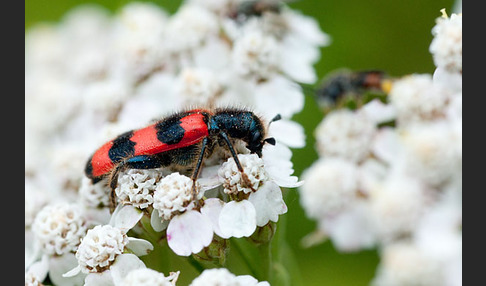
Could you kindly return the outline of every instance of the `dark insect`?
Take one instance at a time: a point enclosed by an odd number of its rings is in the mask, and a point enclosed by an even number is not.
[[[247,20],[251,17],[261,17],[265,13],[271,12],[276,13],[280,13],[283,3],[283,1],[271,0],[251,0],[247,1],[244,1],[238,4],[232,10],[229,14],[229,17],[241,23],[245,22]]]
[[[219,146],[226,146],[232,155],[245,183],[250,186],[249,179],[243,170],[231,141],[237,139],[244,141],[250,152],[262,157],[262,149],[265,142],[275,146],[275,138],[266,138],[266,129],[262,120],[252,112],[241,109],[228,108],[226,109],[217,109],[213,111],[204,109],[195,109],[174,114],[144,128],[123,133],[100,147],[90,158],[86,164],[85,171],[86,176],[91,179],[94,184],[107,177],[111,192],[110,208],[113,210],[115,202],[114,193],[120,172],[127,169],[149,169],[172,166],[171,165],[192,167],[193,196],[196,196],[195,185],[204,159],[210,156],[215,148]],[[280,116],[276,116],[272,121],[280,120]]]
[[[385,72],[377,70],[369,70],[357,71],[341,70],[333,73],[324,79],[322,83],[315,93],[318,102],[321,107],[327,107],[336,105],[346,96],[351,95],[349,96],[359,97],[367,92],[388,93],[391,86],[391,80]]]

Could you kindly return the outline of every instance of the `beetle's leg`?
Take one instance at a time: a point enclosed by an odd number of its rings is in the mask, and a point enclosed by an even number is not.
[[[196,182],[200,172],[202,163],[204,159],[205,155],[206,148],[208,143],[208,139],[206,136],[202,141],[201,149],[200,150],[200,154],[194,170],[191,178],[193,182],[192,189],[193,200],[196,202],[198,201],[197,198],[196,186]]]
[[[116,206],[115,190],[117,186],[119,173],[127,169],[150,169],[159,168],[164,166],[167,164],[156,155],[140,155],[138,156],[130,157],[126,159],[119,162],[116,166],[111,173],[109,178],[110,194],[110,212],[113,212]]]
[[[160,160],[159,156],[155,155],[140,155],[128,158],[122,161],[115,167],[110,176],[110,188],[115,189],[117,185],[118,177],[119,173],[127,169],[153,169],[162,167],[166,165],[165,161]]]
[[[241,172],[242,178],[246,186],[250,188],[251,190],[255,192],[256,191],[253,187],[241,164],[237,156],[237,154],[232,145],[228,137],[225,132],[220,132],[219,135],[223,138],[227,145],[233,157],[239,171]]]

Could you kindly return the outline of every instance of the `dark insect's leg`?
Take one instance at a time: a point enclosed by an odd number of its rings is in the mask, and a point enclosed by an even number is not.
[[[191,178],[193,182],[192,189],[193,200],[197,202],[196,183],[197,179],[199,175],[202,163],[204,159],[206,149],[208,141],[207,137],[202,140],[201,150],[200,148],[200,154],[196,165]]]
[[[156,155],[140,155],[138,156],[131,157],[122,161],[115,167],[110,175],[109,182],[110,190],[110,210],[112,213],[116,205],[115,196],[115,191],[118,181],[118,177],[120,172],[128,169],[152,169],[161,167],[167,164]]]
[[[241,172],[243,172],[243,169],[237,157],[236,151],[234,149],[228,137],[225,132],[220,132],[220,136],[223,138],[227,145],[234,159],[238,169]]]
[[[237,156],[237,154],[232,145],[228,137],[225,132],[220,132],[220,136],[223,138],[227,145],[233,157],[238,169],[241,173],[242,174],[242,178],[244,182],[247,187],[251,188],[252,191],[256,191],[252,186],[252,185],[248,177],[244,171],[242,166]]]
[[[119,173],[127,169],[152,169],[161,167],[167,164],[160,160],[158,156],[154,155],[140,155],[138,156],[131,157],[122,161],[116,166],[111,174],[109,182],[112,189],[115,189],[117,184],[118,178]]]
[[[116,203],[115,190],[114,188],[110,188],[109,207],[110,213],[113,213],[116,207]]]

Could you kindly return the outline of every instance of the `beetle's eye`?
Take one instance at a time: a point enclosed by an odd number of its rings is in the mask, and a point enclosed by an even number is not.
[[[257,131],[255,132],[254,133],[252,139],[251,143],[252,142],[260,141],[259,140],[259,139],[261,135],[262,134],[258,131]]]

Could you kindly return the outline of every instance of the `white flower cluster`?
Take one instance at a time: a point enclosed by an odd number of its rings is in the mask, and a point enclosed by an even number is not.
[[[154,202],[153,193],[156,187],[155,181],[161,175],[153,170],[143,170],[131,169],[126,172],[125,175],[120,177],[118,181],[118,185],[115,191],[116,195],[121,203],[130,204],[141,209],[145,209]]]
[[[146,254],[150,243],[127,236],[128,229],[136,233],[141,216],[149,215],[154,231],[166,231],[169,245],[177,254],[186,256],[200,251],[211,243],[215,234],[223,238],[249,236],[258,227],[277,220],[287,210],[280,187],[297,187],[300,183],[293,174],[292,149],[305,146],[304,129],[290,118],[303,109],[304,95],[299,83],[313,83],[316,77],[313,65],[320,57],[319,49],[329,43],[329,37],[321,31],[316,21],[278,1],[271,4],[267,11],[254,11],[242,8],[246,1],[238,0],[208,1],[187,0],[172,16],[154,3],[140,2],[129,3],[113,14],[98,6],[88,5],[73,9],[57,23],[45,23],[27,30],[25,38],[25,99],[26,265],[26,281],[41,282],[47,276],[56,285],[92,283],[99,280],[118,285],[127,274],[126,269],[145,268],[138,256]],[[156,118],[193,107],[214,108],[229,106],[249,109],[267,122],[279,113],[283,119],[273,123],[267,135],[276,139],[276,146],[264,146],[262,158],[248,154],[248,150],[234,142],[248,178],[235,171],[234,162],[228,152],[215,150],[214,155],[205,161],[195,189],[188,169],[146,170],[127,170],[121,173],[114,193],[119,206],[112,215],[109,211],[111,191],[103,182],[94,184],[83,175],[87,160],[99,146],[125,131],[143,127]],[[128,286],[143,278],[139,275],[124,280]],[[65,209],[56,204],[67,206],[76,201],[77,208]],[[175,284],[177,275],[165,280]],[[154,282],[166,279],[153,276]],[[252,182],[251,187],[246,185],[248,179]]]
[[[209,269],[205,270],[196,278],[191,282],[190,286],[218,285],[223,286],[268,286],[270,285],[267,281],[259,282],[253,277],[249,275],[241,275],[237,276],[233,274],[224,268],[217,268],[213,269]]]
[[[330,111],[315,130],[316,148],[320,157],[302,176],[305,183],[300,188],[301,203],[309,217],[317,221],[319,230],[305,238],[304,243],[311,245],[328,237],[339,251],[356,251],[367,248],[377,247],[382,258],[373,284],[378,286],[385,285],[461,285],[462,243],[462,85],[457,83],[462,81],[462,16],[454,14],[449,18],[441,18],[433,30],[435,37],[431,45],[437,67],[436,74],[414,74],[395,79],[385,104],[376,99],[355,110],[339,109]]]
[[[105,283],[113,283],[116,285],[120,283],[130,270],[146,267],[143,262],[137,257],[148,254],[153,249],[153,245],[148,241],[141,239],[127,236],[127,232],[136,225],[143,215],[140,211],[130,206],[120,206],[113,214],[108,224],[103,225],[99,224],[88,230],[86,235],[82,239],[75,254],[76,262],[72,265],[72,269],[68,269],[61,275],[65,280],[70,278],[77,279],[84,278],[85,284],[99,285]]]
[[[284,201],[280,187],[296,187],[301,185],[296,176],[287,176],[284,181],[280,181],[265,170],[264,160],[255,154],[238,154],[244,173],[238,171],[234,159],[230,158],[220,166],[208,167],[196,183],[195,188],[196,194],[193,193],[193,181],[188,176],[175,172],[158,179],[154,179],[155,170],[130,170],[120,175],[119,182],[125,182],[123,186],[115,189],[119,198],[138,197],[144,197],[143,202],[153,202],[139,205],[139,199],[134,201],[128,200],[121,203],[143,209],[148,207],[151,211],[151,224],[153,229],[158,232],[166,230],[168,245],[178,255],[186,256],[199,252],[212,243],[214,234],[226,239],[232,237],[247,237],[253,234],[257,227],[264,227],[269,221],[278,222],[278,216],[287,212],[287,207]],[[264,149],[263,156],[268,152],[270,158],[275,151],[271,146]],[[293,171],[290,166],[284,173],[291,174]],[[248,178],[251,186],[247,186],[243,176]]]
[[[120,229],[107,225],[98,225],[89,230],[89,231],[80,244],[79,249],[76,253],[76,257],[80,263],[81,269],[84,273],[97,272],[102,272],[104,267],[109,266],[116,256],[122,254],[126,244],[128,243],[128,238]]]
[[[31,232],[26,232],[26,251],[25,255],[26,275],[26,284],[28,279],[35,285],[33,277],[41,284],[49,271],[51,281],[57,284],[62,284],[67,281],[60,276],[76,263],[75,254],[81,241],[86,234],[88,225],[88,221],[81,206],[75,203],[52,203],[44,206],[37,214],[31,226]],[[83,279],[76,279],[78,283]]]
[[[176,285],[177,280],[180,273],[176,272],[170,273],[170,275],[166,277],[161,273],[156,271],[149,268],[139,268],[128,272],[123,281],[122,286],[171,286]]]
[[[35,239],[39,242],[45,253],[52,255],[56,254],[61,255],[71,251],[76,250],[81,238],[85,235],[86,231],[85,221],[83,218],[83,213],[80,207],[74,204],[56,204],[54,205],[48,205],[41,210],[36,216],[33,224],[32,229],[35,234]]]
[[[444,69],[452,73],[462,73],[462,14],[453,14],[449,18],[443,9],[443,17],[438,18],[435,25],[432,30],[434,37],[429,49],[433,56],[434,62],[437,68]]]

